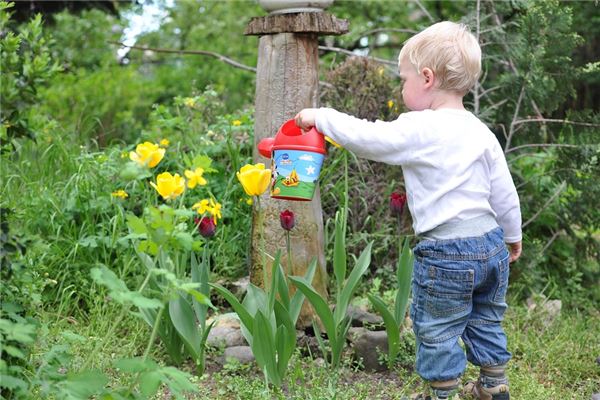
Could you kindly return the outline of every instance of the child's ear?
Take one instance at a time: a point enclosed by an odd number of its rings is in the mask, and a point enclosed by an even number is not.
[[[423,68],[421,72],[425,82],[425,87],[428,88],[433,87],[435,82],[435,76],[433,72],[430,68]]]

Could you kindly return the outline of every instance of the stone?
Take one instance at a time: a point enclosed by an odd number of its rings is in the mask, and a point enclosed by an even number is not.
[[[235,346],[226,348],[222,359],[226,362],[232,359],[244,364],[252,363],[255,359],[251,349],[249,346]]]
[[[544,313],[546,314],[546,321],[549,323],[553,322],[560,314],[562,307],[562,301],[560,300],[550,300],[546,302],[545,302],[543,306]]]
[[[600,366],[600,357],[597,357],[596,360],[597,365]]]
[[[600,393],[596,393],[592,395],[591,400],[600,400]]]
[[[228,313],[217,315],[211,318],[207,318],[206,325],[208,326],[214,321],[213,329],[217,327],[224,327],[235,328],[240,329],[240,323],[237,314],[232,312],[233,313]]]
[[[355,306],[349,305],[347,309],[346,315],[350,317],[352,321],[351,324],[354,327],[363,327],[367,325],[373,325],[381,327],[383,330],[383,319],[378,315],[373,314]]]
[[[239,299],[243,298],[247,290],[250,280],[249,276],[245,276],[245,277],[239,279],[231,284],[233,286],[233,290],[232,291],[237,298]]]
[[[297,345],[302,355],[312,357],[322,357],[322,353],[317,339],[315,336],[307,335],[301,331],[296,331],[303,333],[297,336]]]
[[[539,313],[543,319],[545,325],[551,325],[554,321],[560,314],[562,307],[562,300],[549,300],[543,295],[531,296],[533,297],[528,298],[526,302],[529,313]]]
[[[323,358],[319,357],[320,358],[315,359],[314,362],[317,367],[326,367],[326,362]]]
[[[364,328],[350,328],[349,333],[349,339],[351,342],[354,353],[357,359],[361,361],[366,371],[383,371],[387,369],[387,366],[385,362],[379,362],[382,354],[387,355],[388,351],[387,331],[370,331]]]
[[[247,345],[247,343],[241,332],[241,328],[237,328],[225,326],[217,326],[212,328],[208,335],[206,343],[208,346],[215,347],[225,347],[227,348],[237,346],[243,346]]]

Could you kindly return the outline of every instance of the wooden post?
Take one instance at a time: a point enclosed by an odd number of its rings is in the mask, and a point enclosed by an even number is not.
[[[251,19],[247,27],[245,35],[260,35],[256,78],[254,162],[262,162],[268,167],[271,161],[259,155],[256,145],[262,138],[274,136],[281,125],[296,114],[300,109],[318,106],[318,34],[342,34],[348,31],[348,23],[324,12],[302,12],[300,13],[271,15]],[[256,209],[253,216],[252,237],[252,254],[250,279],[253,284],[263,287],[263,271],[260,234],[263,233],[265,251],[272,256],[281,249],[283,267],[287,270],[286,234],[280,225],[279,213],[288,208],[295,213],[296,227],[291,231],[292,275],[303,275],[312,259],[317,257],[317,270],[312,285],[323,295],[327,295],[327,277],[324,250],[323,221],[319,189],[317,186],[313,201],[305,202],[270,199],[268,191],[260,200],[263,218],[259,219]],[[316,315],[306,300],[297,324],[301,327],[310,326]],[[269,278],[273,260],[266,256],[266,266]]]

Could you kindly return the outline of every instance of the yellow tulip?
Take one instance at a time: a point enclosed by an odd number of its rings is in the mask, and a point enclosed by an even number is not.
[[[185,189],[185,180],[178,174],[172,175],[168,172],[165,172],[158,175],[156,184],[153,182],[150,183],[165,200],[170,200],[174,199],[183,193]]]
[[[239,120],[234,120],[233,122],[232,120],[232,125],[235,126],[239,126],[243,123]]]
[[[159,145],[162,147],[168,147],[170,143],[170,141],[168,139],[164,138],[160,140]]]
[[[392,109],[394,105],[394,101],[392,100],[388,100],[387,105],[389,109]]]
[[[191,170],[187,170],[184,172],[186,177],[188,180],[188,188],[193,189],[197,185],[198,185],[202,186],[207,184],[207,182],[205,178],[202,177],[204,170],[203,168],[197,168],[193,171]]]
[[[152,168],[156,166],[163,158],[165,153],[165,149],[161,148],[156,144],[149,142],[145,142],[137,145],[135,152],[131,151],[129,155],[130,159],[136,162],[142,166],[146,166]]]
[[[271,169],[265,169],[265,165],[262,163],[258,163],[254,165],[248,164],[242,167],[239,172],[236,173],[238,179],[242,185],[246,193],[250,196],[260,196],[268,188],[271,177]]]

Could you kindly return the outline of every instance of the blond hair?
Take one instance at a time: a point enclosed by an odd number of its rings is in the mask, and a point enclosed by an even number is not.
[[[456,91],[464,95],[474,86],[478,79],[481,71],[481,49],[476,38],[470,32],[466,25],[448,21],[444,21],[431,26],[407,40],[399,54],[398,61],[406,59],[417,68],[419,75],[423,68],[430,68],[434,73],[439,83],[437,87],[444,90]]]

